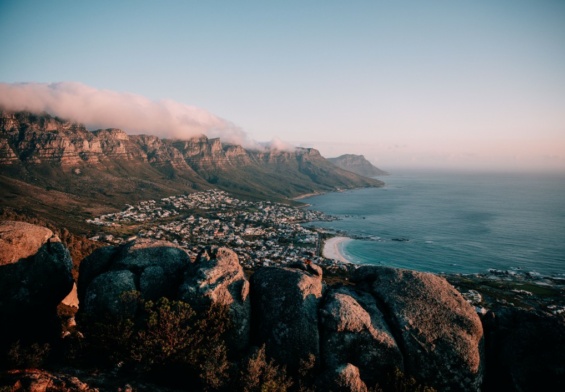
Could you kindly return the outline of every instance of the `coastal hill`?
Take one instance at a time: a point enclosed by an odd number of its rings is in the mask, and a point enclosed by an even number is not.
[[[81,222],[96,215],[121,208],[127,203],[214,188],[218,188],[242,197],[283,201],[305,194],[363,187],[382,187],[382,182],[338,168],[311,148],[297,148],[291,151],[273,149],[251,150],[202,136],[186,140],[169,140],[147,135],[129,135],[118,129],[87,130],[84,126],[42,113],[0,111],[0,201],[2,206],[31,211],[48,220],[81,231]]]
[[[328,160],[337,166],[341,168],[358,174],[363,176],[370,177],[388,175],[388,173],[376,167],[362,155],[345,154],[338,157],[332,158],[328,158]]]

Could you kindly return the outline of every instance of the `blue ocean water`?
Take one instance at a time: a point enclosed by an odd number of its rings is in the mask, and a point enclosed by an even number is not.
[[[352,236],[365,238],[345,242],[340,250],[347,259],[356,263],[377,264],[440,273],[483,273],[492,268],[502,270],[518,269],[535,272],[547,276],[558,275],[565,276],[565,174],[534,174],[402,173],[381,178],[386,184],[384,188],[363,189],[326,194],[304,199],[312,208],[336,216],[340,219],[332,222],[315,222],[314,226],[343,231]]]

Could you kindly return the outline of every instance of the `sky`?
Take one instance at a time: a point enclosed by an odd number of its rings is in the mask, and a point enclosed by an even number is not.
[[[91,126],[118,127],[132,133],[151,133],[167,137],[182,137],[201,132],[252,147],[256,142],[317,148],[327,158],[347,153],[362,154],[382,169],[423,168],[530,171],[545,170],[565,172],[565,0],[382,1],[157,1],[53,1],[0,0],[0,104],[48,108]]]

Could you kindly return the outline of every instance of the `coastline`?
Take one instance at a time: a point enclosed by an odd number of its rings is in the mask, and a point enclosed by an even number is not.
[[[338,193],[355,190],[371,188],[381,188],[385,186],[385,183],[379,180],[376,180],[382,183],[378,185],[370,185],[357,187],[347,188],[338,188],[333,190],[327,191],[317,191],[298,195],[289,199],[296,201],[306,198],[337,192]],[[377,178],[371,178],[376,179]]]
[[[299,195],[295,197],[292,197],[291,200],[295,200],[295,201],[310,197],[321,195],[325,193],[326,192],[311,192],[313,193],[308,193]]]
[[[353,240],[349,237],[337,236],[338,237],[333,237],[326,240],[323,245],[322,254],[324,258],[335,260],[344,263],[351,263],[343,254],[340,249],[343,243]]]

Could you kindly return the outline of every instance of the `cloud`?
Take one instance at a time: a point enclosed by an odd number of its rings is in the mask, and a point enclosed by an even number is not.
[[[258,144],[249,138],[243,130],[228,121],[214,115],[203,109],[170,100],[153,101],[145,97],[131,93],[97,89],[77,82],[60,82],[58,83],[0,83],[0,106],[13,111],[24,110],[37,113],[44,112],[66,119],[84,124],[88,129],[109,128],[119,128],[130,134],[150,134],[165,138],[186,139],[203,134],[209,137],[219,137],[225,142],[239,144],[247,148],[259,148]]]
[[[263,144],[265,149],[284,151],[292,152],[296,150],[296,146],[293,145],[282,140],[278,138],[273,138],[271,141]]]

